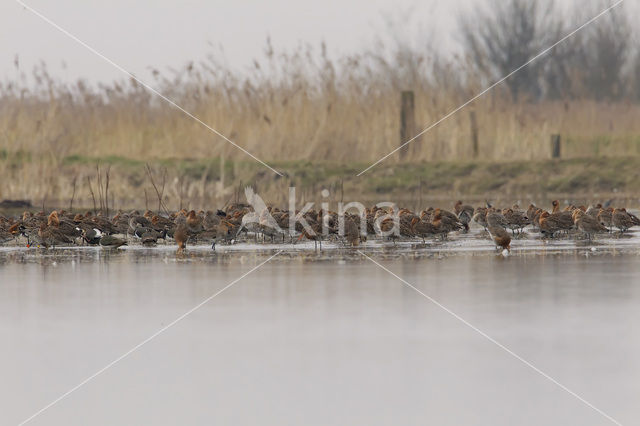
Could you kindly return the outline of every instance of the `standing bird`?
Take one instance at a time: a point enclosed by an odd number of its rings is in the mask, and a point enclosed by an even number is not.
[[[212,231],[216,231],[212,241],[212,249],[214,250],[217,243],[221,241],[226,242],[233,240],[237,233],[236,228],[233,224],[226,220],[222,220]]]
[[[447,238],[448,233],[464,229],[464,227],[456,215],[450,212],[436,208],[432,219],[432,223],[439,231],[443,239]]]
[[[455,212],[459,220],[462,224],[464,228],[465,233],[469,231],[469,223],[474,215],[474,208],[469,205],[463,205],[461,200],[458,200],[454,207]]]
[[[553,238],[556,232],[563,231],[568,231],[574,227],[574,223],[573,218],[570,212],[560,212],[551,214],[544,210],[540,215],[539,220],[539,227],[542,234]],[[567,217],[566,213],[570,213]]]
[[[603,225],[594,217],[586,213],[579,209],[576,209],[573,213],[573,218],[576,228],[585,234],[590,241],[593,234],[599,233],[608,232],[608,229]]]
[[[424,244],[425,238],[439,234],[439,229],[430,222],[421,219],[417,217],[414,217],[411,225],[415,236],[422,238]]]
[[[515,236],[515,231],[521,232],[525,227],[531,223],[527,215],[522,211],[516,208],[507,208],[509,209],[504,209],[502,213],[507,222],[508,226],[512,231]]]
[[[352,216],[347,213],[344,218],[344,236],[345,240],[351,244],[351,246],[355,247],[359,245],[360,241],[359,227]]]
[[[187,228],[186,224],[181,223],[176,227],[174,234],[174,239],[178,246],[178,253],[182,253],[186,247],[186,243],[189,237]]]
[[[488,214],[487,217],[488,230],[495,244],[503,250],[507,250],[507,252],[510,252],[510,247],[511,237],[506,229],[502,225],[501,215],[495,214]]]
[[[475,209],[475,213],[473,217],[473,220],[480,225],[486,230],[487,226],[486,218],[488,209],[487,207],[478,207]]]
[[[39,236],[41,244],[45,247],[53,246],[55,248],[56,245],[65,244],[70,244],[74,241],[64,233],[54,226],[50,226],[44,223],[39,226],[37,235]]]
[[[186,219],[186,223],[189,233],[193,235],[197,234],[202,231],[203,227],[202,223],[203,219],[199,216],[198,216],[194,210],[190,210],[188,214]]]
[[[49,228],[53,228],[58,232],[64,235],[68,238],[72,240],[72,243],[77,238],[82,236],[82,230],[73,222],[67,219],[63,215],[63,219],[61,220],[57,211],[53,211],[48,217],[47,224]]]
[[[320,250],[322,250],[322,229],[320,223],[315,221],[309,223],[310,228],[311,226],[312,233],[309,233],[305,228],[301,233],[298,239],[299,242],[303,237],[309,240],[314,241],[314,248],[317,249],[318,242],[320,245]]]
[[[613,210],[611,219],[611,223],[620,230],[620,233],[624,233],[633,226],[640,225],[640,222],[637,217],[626,212],[626,209],[622,208],[617,208]]]
[[[602,207],[602,204],[598,203],[599,204],[589,206],[586,211],[586,214],[593,217],[593,218],[597,218],[599,212]]]
[[[603,224],[610,230],[614,227],[612,219],[614,209],[611,207],[607,207],[609,208],[601,208],[598,213],[597,216],[598,221]]]

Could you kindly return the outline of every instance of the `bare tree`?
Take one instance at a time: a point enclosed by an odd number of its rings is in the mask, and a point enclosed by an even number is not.
[[[555,47],[552,53],[552,57],[544,63],[543,78],[541,83],[545,98],[553,100],[565,100],[574,98],[584,94],[584,87],[585,71],[583,65],[584,47],[584,34],[579,32]],[[561,29],[559,19],[557,31],[560,38],[578,26],[563,25]]]
[[[469,13],[461,15],[459,22],[463,49],[469,60],[475,64],[475,71],[486,81],[495,81],[513,71],[527,62],[558,38],[561,28],[556,18],[554,0],[491,0],[488,7],[478,6]],[[539,98],[543,91],[541,81],[545,59],[541,58],[518,72],[505,82],[510,90],[513,100],[517,101],[521,95],[526,94],[534,98]]]
[[[586,71],[585,84],[589,91],[589,95],[596,100],[616,100],[623,97],[628,76],[626,70],[631,58],[632,31],[628,16],[622,7],[611,11],[596,23],[585,30],[582,60],[582,68]]]
[[[630,69],[630,98],[635,101],[640,101],[640,49],[637,47],[633,56],[633,60]]]

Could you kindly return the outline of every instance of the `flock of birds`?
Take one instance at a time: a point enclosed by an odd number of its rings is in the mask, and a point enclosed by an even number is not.
[[[406,208],[395,212],[387,208],[374,207],[364,210],[366,233],[361,232],[359,215],[348,213],[341,215],[332,211],[314,211],[296,212],[295,218],[290,218],[290,213],[273,206],[264,206],[260,212],[247,204],[231,204],[223,210],[209,211],[181,210],[165,216],[148,210],[141,214],[137,211],[125,212],[120,211],[112,217],[90,212],[75,214],[62,210],[49,213],[25,211],[21,217],[0,217],[0,244],[10,243],[25,244],[29,247],[50,247],[70,245],[98,245],[106,247],[118,247],[136,240],[145,245],[155,245],[160,240],[176,242],[179,251],[184,250],[187,244],[210,244],[214,250],[217,243],[231,243],[252,237],[257,241],[269,239],[273,242],[294,243],[303,239],[311,240],[322,248],[322,241],[334,241],[355,247],[370,237],[392,240],[394,244],[398,240],[437,238],[446,240],[451,233],[467,233],[474,222],[481,226],[499,249],[510,251],[512,238],[523,234],[527,228],[534,232],[540,232],[543,238],[555,238],[561,235],[582,235],[590,240],[596,234],[617,232],[623,233],[640,224],[640,219],[624,209],[598,204],[587,207],[570,205],[562,209],[558,201],[553,201],[551,212],[531,204],[526,211],[516,205],[501,209],[488,205],[475,208],[458,201],[452,211],[431,207],[416,213]]]

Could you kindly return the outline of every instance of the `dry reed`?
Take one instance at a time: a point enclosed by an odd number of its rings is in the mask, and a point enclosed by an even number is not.
[[[213,56],[167,75],[155,71],[153,85],[174,101],[266,162],[300,162],[367,165],[400,145],[400,91],[413,90],[416,102],[416,122],[420,128],[430,125],[479,91],[485,82],[469,71],[464,59],[446,61],[430,49],[412,50],[404,46],[385,46],[338,59],[330,59],[323,45],[319,53],[307,45],[290,52],[276,52],[268,42],[265,55],[244,75],[234,74]],[[28,77],[15,61],[22,78],[0,84],[0,198],[76,198],[76,184],[90,187],[91,198],[98,209],[117,208],[108,197],[122,197],[147,199],[147,190],[158,197],[158,209],[167,209],[166,199],[175,200],[181,206],[193,197],[207,198],[213,192],[226,199],[240,179],[259,179],[263,175],[243,172],[242,162],[251,161],[244,154],[147,91],[134,80],[96,86],[80,81],[70,84],[55,80],[41,64]],[[407,161],[500,161],[549,159],[551,134],[562,134],[562,158],[625,157],[640,155],[640,107],[631,95],[615,102],[596,101],[578,93],[560,101],[552,97],[532,100],[523,95],[515,103],[505,87],[498,88],[412,143]],[[166,165],[189,159],[219,159],[194,176],[177,169],[145,169],[145,163]],[[107,169],[108,179],[104,186],[99,173],[77,159],[107,162],[116,157],[132,166]],[[470,114],[473,109],[477,122],[479,153],[474,158]],[[296,183],[297,175],[269,184],[270,188]],[[153,176],[162,176],[160,191]],[[98,203],[90,181],[98,188]],[[400,161],[397,155],[387,161],[392,164]]]

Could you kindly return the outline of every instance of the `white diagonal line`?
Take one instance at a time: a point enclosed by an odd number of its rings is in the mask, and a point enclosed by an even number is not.
[[[407,286],[415,291],[471,329],[479,334],[515,358],[577,399],[600,414],[607,419],[617,425],[622,426],[620,422],[592,404],[576,393],[549,375],[538,368],[530,362],[520,356],[507,347],[490,336],[454,312],[396,274],[358,249],[359,253],[373,263],[399,280]]]
[[[553,49],[607,13],[614,8],[621,4],[625,0],[619,0],[582,25],[571,32],[564,37],[535,56],[528,61],[511,72],[487,88],[464,103],[444,116],[398,147],[356,175],[360,176],[401,149],[455,114],[497,86]]]
[[[283,252],[280,250],[261,263],[251,269],[215,293],[205,299],[200,303],[148,337],[108,364],[45,406],[23,421],[18,425],[21,426],[29,422],[83,386],[112,367],[155,338],[200,308],[214,298],[268,262]]]
[[[78,43],[119,70],[171,105],[209,130],[223,139],[278,175],[283,177],[283,174],[270,166],[242,147],[237,144],[193,114],[183,108],[174,101],[162,94],[157,90],[127,70],[68,31],[60,26],[44,15],[32,7],[28,5],[21,0],[14,0],[19,4],[52,26]]]

